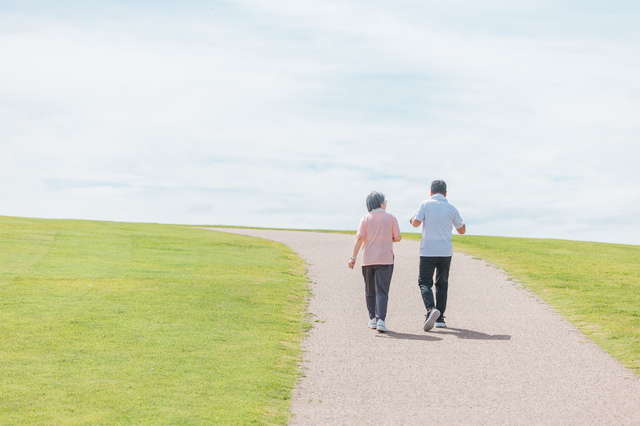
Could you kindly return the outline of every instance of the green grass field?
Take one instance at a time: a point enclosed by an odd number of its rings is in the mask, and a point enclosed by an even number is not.
[[[301,338],[309,325],[304,314],[307,284],[303,262],[287,247],[268,241],[180,226],[80,221],[46,220],[0,217],[0,395],[0,424],[77,425],[116,424],[287,424],[292,388],[297,380]]]
[[[0,217],[0,378],[0,424],[76,425],[117,424],[287,424],[292,389],[299,374],[300,342],[309,325],[303,311],[308,291],[303,262],[283,245],[263,240],[182,226]],[[468,236],[454,236],[455,249],[488,260],[531,289],[625,365],[640,375],[640,246],[534,239]],[[420,234],[403,234],[405,239],[419,239]]]
[[[640,376],[640,246],[559,240],[455,235],[453,241],[456,250],[484,259],[499,267],[537,294],[594,341],[623,364]],[[406,238],[420,241],[420,234],[404,234]]]

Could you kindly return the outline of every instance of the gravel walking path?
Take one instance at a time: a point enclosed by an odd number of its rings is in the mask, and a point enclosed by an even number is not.
[[[348,269],[347,264],[355,238],[350,235],[289,231],[226,229],[224,231],[264,238],[285,243],[308,262],[313,296],[309,305],[314,327],[303,345],[303,375],[294,391],[291,425],[601,425],[640,425],[640,379],[597,346],[539,299],[507,278],[504,272],[476,259],[456,252],[452,262],[446,317],[448,328],[422,332],[425,310],[417,283],[419,254],[419,243],[405,240],[395,244],[396,261],[390,291],[386,334],[367,328],[368,317],[364,297],[364,285],[359,260],[354,270]]]

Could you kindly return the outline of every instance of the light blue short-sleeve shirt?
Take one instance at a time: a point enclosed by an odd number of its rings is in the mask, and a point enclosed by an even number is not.
[[[420,247],[420,256],[425,257],[447,257],[453,255],[452,238],[452,226],[457,229],[461,228],[464,224],[457,209],[449,203],[445,196],[441,194],[434,194],[431,198],[422,202],[419,207],[414,218],[422,222],[422,233]]]

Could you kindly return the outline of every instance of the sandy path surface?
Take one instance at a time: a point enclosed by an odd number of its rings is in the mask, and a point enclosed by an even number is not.
[[[355,237],[347,235],[284,231],[229,229],[225,231],[279,241],[289,246],[307,261],[313,295],[309,305],[314,327],[304,344],[303,374],[294,393],[291,425],[603,425],[640,425],[640,379],[593,343],[536,297],[508,280],[503,272],[471,257],[456,253],[452,262],[446,317],[448,328],[424,333],[421,328],[425,311],[417,283],[419,254],[417,242],[405,240],[395,245],[396,263],[391,286],[387,319],[388,333],[381,333],[367,328],[368,317],[364,297],[364,286],[359,261],[353,271],[347,265]]]

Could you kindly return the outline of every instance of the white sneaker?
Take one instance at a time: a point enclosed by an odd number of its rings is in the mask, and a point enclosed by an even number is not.
[[[435,327],[438,328],[445,328],[446,326],[445,320],[443,315],[441,315],[439,319],[435,322]]]
[[[432,330],[434,326],[437,319],[439,319],[440,313],[440,311],[434,308],[430,310],[426,316],[425,321],[423,326],[423,330],[426,331]]]
[[[377,331],[382,332],[386,332],[387,330],[385,321],[384,321],[381,319],[377,321]]]
[[[368,324],[368,327],[372,329],[376,329],[377,327],[377,320],[374,318],[370,320]]]

